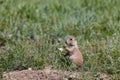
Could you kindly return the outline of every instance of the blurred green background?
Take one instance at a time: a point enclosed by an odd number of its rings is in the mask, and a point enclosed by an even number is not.
[[[66,70],[70,70],[74,71],[78,70],[77,67],[72,64],[71,63],[68,58],[64,58],[61,54],[63,53],[57,50],[60,46],[57,42],[58,38],[64,37],[65,36],[69,34],[74,36],[77,38],[80,49],[84,57],[84,60],[83,71],[97,72],[101,72],[109,74],[113,79],[114,80],[119,80],[120,78],[120,22],[120,0],[0,0],[0,74],[5,71],[7,72],[9,71],[26,69],[30,67],[34,69],[41,69],[46,67],[47,66],[51,65],[53,69]]]

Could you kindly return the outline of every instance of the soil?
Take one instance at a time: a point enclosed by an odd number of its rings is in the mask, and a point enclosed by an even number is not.
[[[103,73],[98,75],[99,74],[94,75],[88,72],[83,72],[85,73],[79,72],[73,72],[67,71],[53,70],[49,69],[37,70],[33,70],[30,68],[27,70],[17,71],[7,72],[9,73],[4,72],[3,75],[3,80],[84,80],[83,78],[86,76],[92,79],[93,77],[93,80],[113,80],[109,77],[107,77],[109,76]]]

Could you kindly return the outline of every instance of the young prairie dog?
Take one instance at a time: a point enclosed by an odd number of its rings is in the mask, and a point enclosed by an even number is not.
[[[82,67],[83,61],[83,57],[80,51],[78,46],[77,41],[73,36],[70,36],[66,38],[65,41],[66,45],[64,46],[65,50],[69,53],[71,61],[79,67]]]

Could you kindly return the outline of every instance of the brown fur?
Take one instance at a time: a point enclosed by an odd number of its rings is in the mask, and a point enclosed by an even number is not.
[[[81,67],[83,63],[83,58],[82,54],[79,49],[77,42],[77,40],[72,36],[70,36],[66,38],[65,43],[66,43],[65,50],[68,51],[68,52],[70,56],[71,61],[78,66]]]

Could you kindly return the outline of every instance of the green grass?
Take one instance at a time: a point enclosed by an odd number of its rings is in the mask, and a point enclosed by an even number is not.
[[[79,47],[81,48],[81,52],[83,53],[84,59],[83,71],[99,72],[103,72],[109,74],[115,80],[116,80],[120,79],[120,23],[120,0],[27,0],[23,1],[19,0],[0,0],[0,73],[1,73],[5,71],[12,71],[18,69],[26,69],[29,67],[31,67],[35,69],[40,69],[45,67],[46,66],[52,65],[53,67],[54,68],[64,70],[77,70],[77,68],[73,66],[69,60],[69,59],[63,57],[59,51],[56,49],[61,46],[57,44],[57,39],[61,37],[63,37],[69,34],[75,36],[78,40]],[[11,34],[13,36],[10,38]],[[87,77],[84,79],[87,80]]]

